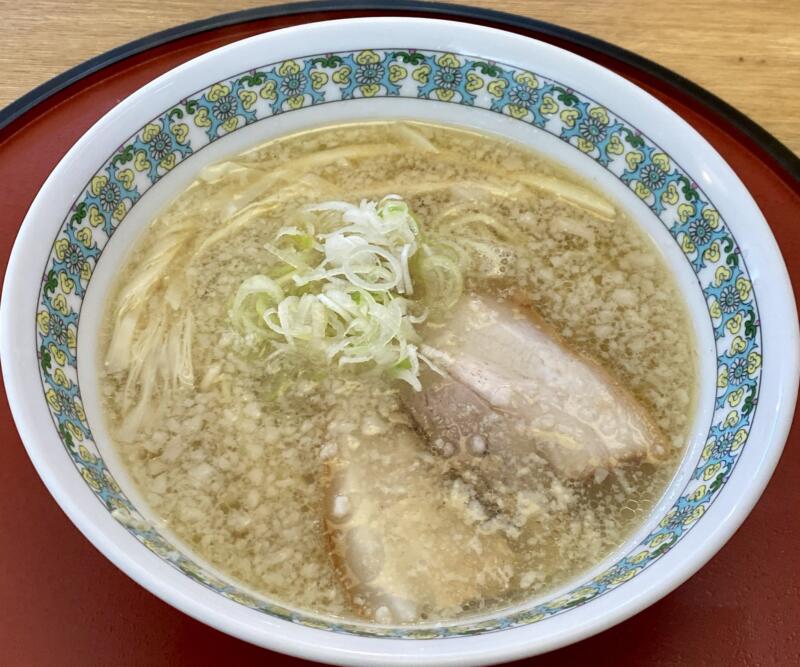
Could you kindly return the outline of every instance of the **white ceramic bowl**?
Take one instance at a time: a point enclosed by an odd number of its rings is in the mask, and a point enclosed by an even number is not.
[[[509,33],[464,24],[409,18],[383,18],[325,22],[272,32],[223,47],[167,73],[119,104],[78,142],[56,168],[33,203],[14,247],[3,291],[1,326],[4,376],[14,418],[33,462],[54,497],[83,533],[115,564],[162,599],[200,620],[253,643],[308,658],[342,664],[486,664],[546,651],[593,634],[636,613],[684,581],[716,552],[741,523],[761,493],[780,455],[795,403],[798,375],[798,335],[795,305],[783,261],[761,213],[736,175],[699,134],[653,97],[601,67],[558,48]],[[203,165],[289,131],[340,120],[409,117],[477,127],[528,144],[577,170],[609,192],[653,236],[676,275],[690,308],[700,348],[701,381],[699,406],[684,462],[664,497],[638,532],[618,551],[587,574],[545,598],[469,622],[414,628],[376,628],[298,612],[240,591],[188,553],[173,536],[158,533],[108,442],[99,411],[95,353],[100,308],[113,275],[136,235],[166,201],[185,186]]]

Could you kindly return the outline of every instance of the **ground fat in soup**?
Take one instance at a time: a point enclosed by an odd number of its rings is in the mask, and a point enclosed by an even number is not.
[[[148,226],[127,262],[106,307],[100,381],[109,429],[123,462],[160,527],[173,533],[219,572],[256,593],[298,609],[381,623],[439,622],[502,608],[547,592],[581,574],[620,546],[645,517],[674,473],[689,433],[697,375],[691,321],[674,280],[651,240],[606,196],[526,148],[473,131],[411,122],[384,122],[333,126],[284,137],[208,168]]]

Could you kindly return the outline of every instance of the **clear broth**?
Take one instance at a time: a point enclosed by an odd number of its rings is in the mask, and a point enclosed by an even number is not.
[[[277,367],[249,354],[228,321],[228,308],[240,282],[274,260],[263,248],[296,209],[331,198],[355,202],[392,193],[402,194],[428,233],[458,246],[466,237],[502,247],[497,231],[474,222],[466,230],[448,210],[485,214],[503,222],[503,234],[513,233],[513,251],[498,280],[475,274],[464,276],[467,289],[503,297],[511,289],[523,292],[541,316],[570,346],[593,359],[628,388],[670,440],[670,450],[658,464],[629,463],[603,478],[565,482],[534,454],[515,463],[519,475],[485,489],[484,497],[505,507],[509,523],[502,537],[511,546],[501,565],[505,592],[453,606],[426,609],[420,620],[444,620],[497,609],[546,592],[574,578],[620,546],[639,525],[662,494],[678,465],[692,419],[697,373],[692,325],[677,285],[653,242],[619,208],[611,221],[540,189],[517,187],[516,173],[551,175],[587,187],[579,178],[526,148],[491,136],[444,126],[397,122],[352,124],[323,128],[277,139],[234,158],[235,168],[201,177],[167,207],[147,229],[122,270],[118,286],[106,305],[104,356],[118,312],[120,291],[169,254],[149,291],[151,313],[163,307],[176,322],[184,312],[192,312],[190,339],[194,383],[158,387],[157,407],[133,436],[122,432],[131,390],[126,373],[103,369],[100,378],[108,424],[122,460],[156,518],[218,570],[253,591],[296,608],[345,617],[364,616],[335,567],[323,516],[325,490],[324,449],[333,418],[355,433],[366,424],[404,419],[395,386],[378,378],[361,378],[314,367],[299,367],[276,389]],[[442,502],[453,502],[461,491],[445,460],[421,450],[420,462],[440,473]],[[268,200],[259,214],[242,224],[231,209]],[[474,533],[453,529],[453,549],[468,549]],[[491,454],[481,464],[489,476],[495,463]],[[474,183],[495,184],[495,191],[472,187]],[[172,308],[176,286],[180,293],[179,306]]]

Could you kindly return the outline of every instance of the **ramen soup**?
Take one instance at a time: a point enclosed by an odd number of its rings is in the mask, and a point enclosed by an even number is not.
[[[158,528],[169,531],[218,572],[256,594],[304,610],[383,624],[439,622],[509,606],[564,585],[620,547],[647,515],[676,470],[690,427],[697,376],[692,326],[679,290],[653,242],[607,197],[529,149],[472,131],[409,121],[331,126],[281,138],[208,168],[149,225],[123,269],[105,310],[101,386],[110,433]]]

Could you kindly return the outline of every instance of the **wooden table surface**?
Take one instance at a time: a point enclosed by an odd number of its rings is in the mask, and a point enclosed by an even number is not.
[[[462,0],[462,3],[517,13],[569,27],[612,42],[649,58],[681,74],[712,91],[754,119],[794,151],[800,155],[800,0],[575,0]],[[43,0],[0,0],[3,35],[0,41],[0,108],[58,73],[93,56],[131,40],[168,27],[222,13],[279,2],[265,0],[136,0],[132,2]]]

